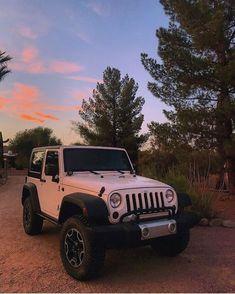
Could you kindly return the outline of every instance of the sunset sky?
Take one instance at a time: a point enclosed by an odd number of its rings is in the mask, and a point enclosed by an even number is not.
[[[3,133],[4,138],[12,138],[17,131],[42,126],[53,128],[55,135],[62,139],[64,144],[74,143],[79,140],[78,136],[72,131],[71,120],[79,120],[78,111],[83,98],[88,98],[97,82],[102,80],[102,74],[107,66],[115,67],[119,69],[124,76],[127,72],[139,85],[138,95],[144,96],[146,102],[143,111],[145,118],[142,131],[147,132],[147,124],[151,121],[166,121],[161,110],[167,107],[153,97],[147,89],[147,82],[151,79],[140,62],[140,53],[144,52],[158,59],[157,52],[157,40],[155,36],[156,27],[167,26],[168,20],[163,11],[162,7],[157,0],[49,0],[0,0],[1,7],[0,14],[0,25],[1,31],[0,50],[5,51],[14,58],[8,65],[12,71],[0,84],[0,129]]]

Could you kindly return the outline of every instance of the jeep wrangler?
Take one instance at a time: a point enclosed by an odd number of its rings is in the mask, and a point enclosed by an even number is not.
[[[98,274],[104,262],[106,248],[119,248],[128,246],[151,245],[153,249],[161,255],[170,256],[176,256],[186,248],[189,241],[189,232],[196,222],[195,216],[183,209],[192,204],[188,195],[183,193],[176,193],[172,187],[158,181],[136,175],[128,155],[124,149],[118,148],[82,146],[56,146],[54,147],[40,147],[32,150],[28,172],[22,192],[23,218],[24,229],[27,234],[33,235],[41,233],[44,219],[61,226],[60,253],[62,262],[67,273],[79,280],[90,279]]]

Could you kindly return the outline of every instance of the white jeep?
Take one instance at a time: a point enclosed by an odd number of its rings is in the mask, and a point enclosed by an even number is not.
[[[197,222],[193,214],[184,211],[184,207],[191,205],[191,199],[184,193],[176,193],[172,187],[158,181],[136,175],[127,153],[124,149],[103,147],[73,146],[56,146],[54,147],[41,147],[33,149],[31,156],[28,174],[22,193],[23,217],[23,224],[25,232],[30,235],[39,234],[42,230],[43,220],[47,220],[62,226],[60,245],[61,258],[66,271],[72,276],[79,280],[89,279],[97,275],[104,262],[106,248],[118,248],[126,246],[151,245],[154,250],[163,255],[174,256],[180,253],[186,248],[189,241],[189,230]]]

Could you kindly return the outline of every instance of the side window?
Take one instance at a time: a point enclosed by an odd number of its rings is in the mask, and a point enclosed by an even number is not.
[[[31,164],[30,167],[30,171],[32,172],[41,173],[43,160],[44,155],[44,151],[35,151],[32,156]]]
[[[48,151],[47,154],[46,158],[45,171],[45,175],[59,174],[59,164],[58,155],[58,151]]]

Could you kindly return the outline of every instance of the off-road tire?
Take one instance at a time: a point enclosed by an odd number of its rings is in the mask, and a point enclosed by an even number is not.
[[[77,215],[70,218],[64,223],[61,231],[60,246],[60,253],[62,262],[64,267],[68,274],[78,280],[88,280],[97,277],[104,263],[105,255],[105,249],[104,245],[96,243],[94,239],[91,232],[91,228],[88,223],[86,219],[82,216]]]
[[[34,212],[33,207],[31,201],[29,197],[27,197],[24,202],[23,207],[23,226],[26,233],[30,235],[36,235],[41,233],[43,225],[43,218],[39,216]]]
[[[159,255],[173,257],[178,255],[183,251],[185,250],[189,242],[190,238],[190,231],[188,230],[184,230],[186,231],[179,232],[176,234],[168,236],[166,236],[155,239],[152,240],[151,245],[151,246],[155,252],[156,251]]]

